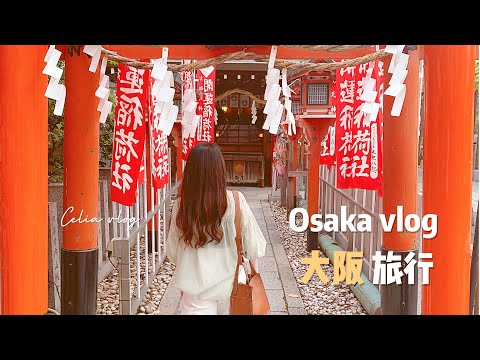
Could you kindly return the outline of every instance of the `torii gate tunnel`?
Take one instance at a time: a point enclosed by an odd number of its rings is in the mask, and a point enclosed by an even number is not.
[[[430,271],[430,283],[423,288],[422,314],[469,314],[471,204],[473,147],[474,65],[478,55],[478,47],[473,45],[431,45],[412,47],[406,79],[407,92],[400,117],[390,116],[393,99],[384,97],[383,194],[384,215],[396,214],[397,206],[403,206],[405,213],[417,214],[417,171],[419,104],[419,60],[424,59],[425,98],[423,196],[423,213],[437,214],[439,226],[435,239],[423,241],[423,251],[432,253],[436,266]],[[48,307],[48,113],[46,93],[47,76],[42,74],[47,45],[22,46],[0,45],[0,186],[0,314],[46,314]],[[100,73],[89,72],[90,58],[82,52],[77,56],[69,56],[64,45],[66,99],[64,115],[64,167],[63,206],[83,210],[84,215],[93,218],[98,214],[99,147],[98,100],[95,96]],[[97,222],[73,223],[63,229],[62,260],[62,314],[95,314],[97,300],[98,251],[97,246],[98,226]],[[301,120],[301,126],[309,142],[308,210],[309,214],[318,212],[319,145],[312,138],[322,139],[330,125],[322,118]],[[206,59],[237,51],[235,46],[173,45],[169,47],[169,59]],[[395,284],[381,288],[383,313],[408,313],[412,310],[402,307],[402,296],[416,296],[416,289],[410,287],[406,290]],[[384,234],[382,248],[402,255],[420,249],[414,233],[394,231]],[[162,57],[162,47],[105,45],[104,48],[134,59],[156,59]],[[332,60],[332,52],[280,46],[276,57],[284,59],[313,59],[318,62]],[[352,59],[374,52],[374,48],[366,47],[336,52],[333,59]],[[271,46],[248,46],[245,51],[269,55]],[[391,59],[388,55],[384,60],[386,69]],[[385,84],[392,76],[385,71]]]

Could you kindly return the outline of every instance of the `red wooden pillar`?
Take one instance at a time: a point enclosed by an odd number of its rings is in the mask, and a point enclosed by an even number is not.
[[[422,310],[424,314],[469,314],[470,247],[472,202],[472,158],[474,82],[474,68],[476,52],[476,45],[437,45],[425,47],[425,109],[423,195],[423,214],[438,214],[438,232],[436,238],[423,240],[423,252],[432,253],[434,266],[430,271],[430,283],[423,286]]]
[[[296,129],[296,133],[294,145],[294,159],[293,164],[295,172],[296,171],[298,171],[299,165],[299,158],[298,160],[299,154],[299,149],[300,145],[299,140],[302,137],[303,133],[303,128],[297,125]],[[294,184],[295,190],[297,187],[297,178],[295,178],[294,180]]]
[[[64,225],[74,218],[90,219],[98,217],[99,144],[99,114],[97,110],[98,100],[94,93],[98,89],[99,74],[90,72],[89,67],[91,59],[81,51],[81,54],[65,55],[65,74],[66,96],[64,124],[64,182],[63,205],[65,213]],[[98,222],[81,222],[76,221],[63,227],[62,270],[62,314],[95,314],[97,305],[98,249]],[[72,206],[72,211],[66,211]]]
[[[48,118],[47,99],[44,95],[47,84],[47,76],[41,73],[45,65],[43,60],[48,46],[9,46],[0,46],[0,205],[0,314],[46,314],[48,306]]]
[[[328,127],[334,124],[335,119],[329,118],[311,118],[305,119],[301,118],[298,123],[304,130],[305,135],[308,141],[308,184],[307,189],[308,211],[309,217],[318,212],[319,196],[319,177],[320,143],[327,133]],[[307,247],[307,251],[318,249],[318,233],[311,232],[309,228],[308,232]]]
[[[419,50],[409,51],[408,74],[405,81],[406,87],[406,95],[400,116],[394,117],[390,115],[394,100],[392,96],[384,96],[384,100],[383,185],[383,212],[388,220],[390,214],[397,214],[397,206],[402,206],[404,215],[417,214],[418,132],[419,71]],[[399,286],[395,283],[380,286],[382,314],[417,314],[417,306],[418,284],[409,285],[405,279]],[[383,232],[382,254],[387,254],[390,250],[403,259],[412,251],[418,253],[417,233],[403,231],[398,233],[395,223],[391,232]],[[388,56],[385,61],[384,67],[385,71],[384,85],[386,89],[392,76],[387,70],[392,57]],[[403,221],[402,218],[395,221]]]

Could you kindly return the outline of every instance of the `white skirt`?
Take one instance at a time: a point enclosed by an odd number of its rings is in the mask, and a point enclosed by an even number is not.
[[[179,305],[181,315],[229,315],[230,302],[230,298],[225,299],[221,300],[202,300],[191,296],[185,293],[184,292],[180,300],[180,307]],[[239,283],[246,283],[246,275],[243,267],[240,265],[239,272]]]
[[[229,315],[229,304],[230,300],[229,298],[222,300],[203,300],[195,298],[189,295],[184,293],[180,301],[180,315]]]

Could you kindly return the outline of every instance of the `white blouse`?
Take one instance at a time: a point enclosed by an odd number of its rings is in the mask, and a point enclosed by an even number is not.
[[[222,300],[229,297],[232,290],[237,258],[235,239],[235,211],[233,193],[227,189],[228,206],[225,214],[222,219],[221,224],[224,235],[219,244],[214,241],[207,243],[204,247],[196,249],[179,242],[180,233],[176,224],[176,220],[180,199],[175,200],[172,211],[171,224],[167,240],[166,249],[169,261],[176,264],[175,276],[172,281],[174,286],[193,297],[204,300]],[[266,241],[243,194],[239,192],[244,258],[250,260],[265,256]]]

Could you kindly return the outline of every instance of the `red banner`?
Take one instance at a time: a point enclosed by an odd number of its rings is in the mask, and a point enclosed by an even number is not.
[[[164,132],[160,130],[160,114],[154,111],[157,99],[155,95],[152,94],[151,89],[155,80],[151,77],[149,92],[150,96],[149,107],[149,117],[151,133],[153,143],[151,148],[153,151],[152,182],[155,190],[162,188],[168,183],[169,177],[168,148],[168,137]]]
[[[183,118],[183,111],[185,106],[184,99],[185,92],[190,89],[195,89],[194,74],[192,70],[187,70],[182,72],[182,120]],[[195,137],[189,137],[185,130],[185,126],[186,125],[182,124],[182,160],[186,161],[191,150],[195,146],[197,142]],[[190,63],[190,60],[183,60],[181,63],[186,64]]]
[[[135,201],[136,191],[145,140],[146,126],[145,116],[147,89],[149,81],[149,72],[143,69],[139,69],[119,64],[117,81],[114,136],[113,147],[112,165],[111,188],[111,200],[120,204],[131,206]]]
[[[360,100],[363,90],[363,84],[369,64],[364,64],[353,68],[337,69],[336,76],[336,111],[337,117],[335,131],[337,174],[337,188],[355,188],[377,190],[381,196],[382,178],[381,152],[382,130],[382,117],[380,112],[373,122],[361,110],[364,102]],[[382,99],[379,88],[383,81],[379,76],[378,60],[371,64],[374,68],[371,77],[376,79],[377,102]]]
[[[384,62],[381,60],[376,60],[372,75],[372,77],[376,79],[376,88],[377,94],[376,103],[380,103],[380,108],[378,113],[376,122],[378,131],[377,137],[378,167],[378,178],[377,180],[379,184],[377,188],[377,192],[380,197],[383,196],[383,142],[383,105],[384,79],[383,68]]]
[[[336,156],[337,182],[337,188],[347,188],[351,186],[349,182],[351,171],[346,172],[346,167],[351,161],[352,128],[353,124],[355,89],[355,72],[353,66],[348,68],[341,68],[336,70],[336,109],[335,138],[336,148],[335,152]]]
[[[214,134],[214,123],[215,101],[215,78],[216,70],[214,65],[206,68],[197,70],[196,76],[197,78],[198,90],[203,94],[202,101],[199,102],[197,114],[201,115],[202,119],[197,130],[197,141],[208,142],[214,142],[215,137]]]

